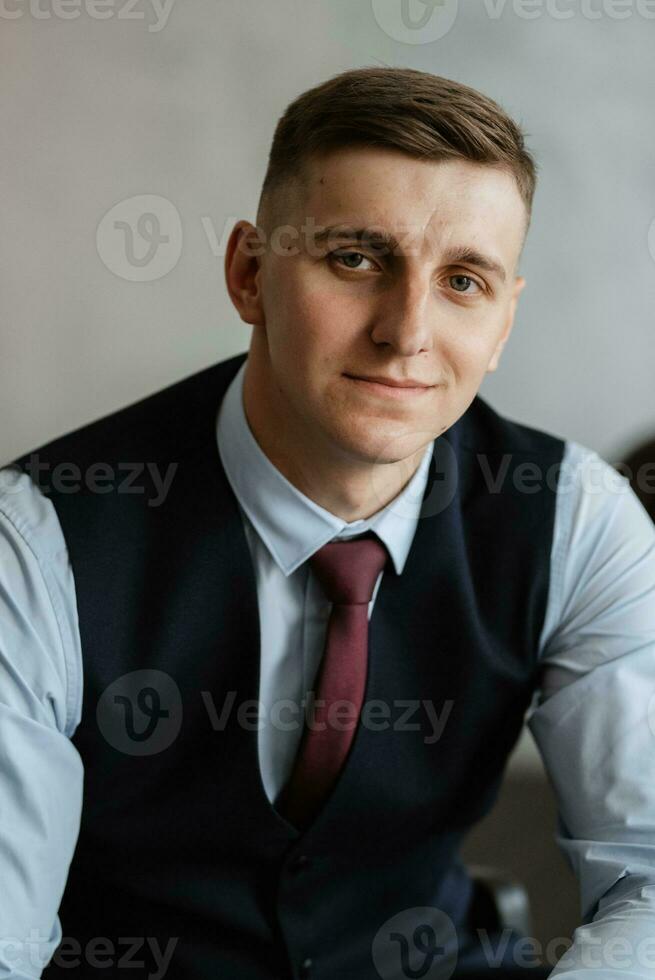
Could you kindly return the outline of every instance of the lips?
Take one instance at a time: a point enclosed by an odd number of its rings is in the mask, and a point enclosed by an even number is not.
[[[435,386],[415,379],[395,379],[382,376],[356,376],[346,375],[354,380],[362,380],[384,385],[389,387],[400,388],[428,388]]]
[[[398,400],[407,400],[423,397],[435,387],[417,386],[405,387],[370,380],[353,376],[346,375],[361,391],[379,397],[390,398]]]

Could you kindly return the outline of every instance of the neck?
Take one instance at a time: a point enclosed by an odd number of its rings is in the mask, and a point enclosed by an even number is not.
[[[243,405],[248,425],[259,446],[271,462],[293,486],[315,503],[347,523],[370,517],[396,498],[413,477],[425,453],[425,446],[406,459],[382,464],[358,460],[344,453],[336,454],[334,448],[320,443],[315,433],[310,435],[304,432],[301,425],[294,426],[286,417],[283,423],[262,393],[266,388],[249,359],[246,365],[243,390]]]

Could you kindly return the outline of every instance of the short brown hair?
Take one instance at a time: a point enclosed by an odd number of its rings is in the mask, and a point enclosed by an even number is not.
[[[276,126],[259,203],[259,214],[275,190],[292,178],[305,179],[304,165],[312,156],[355,145],[394,148],[414,157],[436,161],[457,158],[504,168],[514,175],[527,212],[526,231],[529,224],[536,181],[536,165],[525,145],[522,131],[496,102],[472,88],[433,74],[409,68],[370,66],[343,72],[304,92],[289,105]]]

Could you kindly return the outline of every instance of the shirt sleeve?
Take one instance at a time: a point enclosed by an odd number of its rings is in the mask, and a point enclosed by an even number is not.
[[[28,475],[9,468],[0,471],[0,883],[0,976],[15,980],[38,979],[62,938],[58,912],[79,831],[83,783],[83,765],[70,738],[81,716],[81,657],[73,580],[63,536],[53,505],[32,482]]]
[[[567,443],[558,489],[556,527],[551,558],[551,590],[540,644],[541,678],[536,700],[526,717],[558,802],[557,842],[579,882],[582,924],[574,931],[573,942],[549,976],[563,980],[653,980],[655,976],[655,527],[627,480],[591,450],[576,443]]]

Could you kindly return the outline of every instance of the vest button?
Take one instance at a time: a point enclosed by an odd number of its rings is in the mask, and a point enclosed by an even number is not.
[[[297,873],[306,869],[310,866],[311,862],[308,856],[304,854],[300,854],[291,861],[289,865],[289,870],[294,873]]]
[[[309,980],[311,973],[313,962],[311,958],[307,957],[300,965],[299,970],[299,976],[300,980]]]

